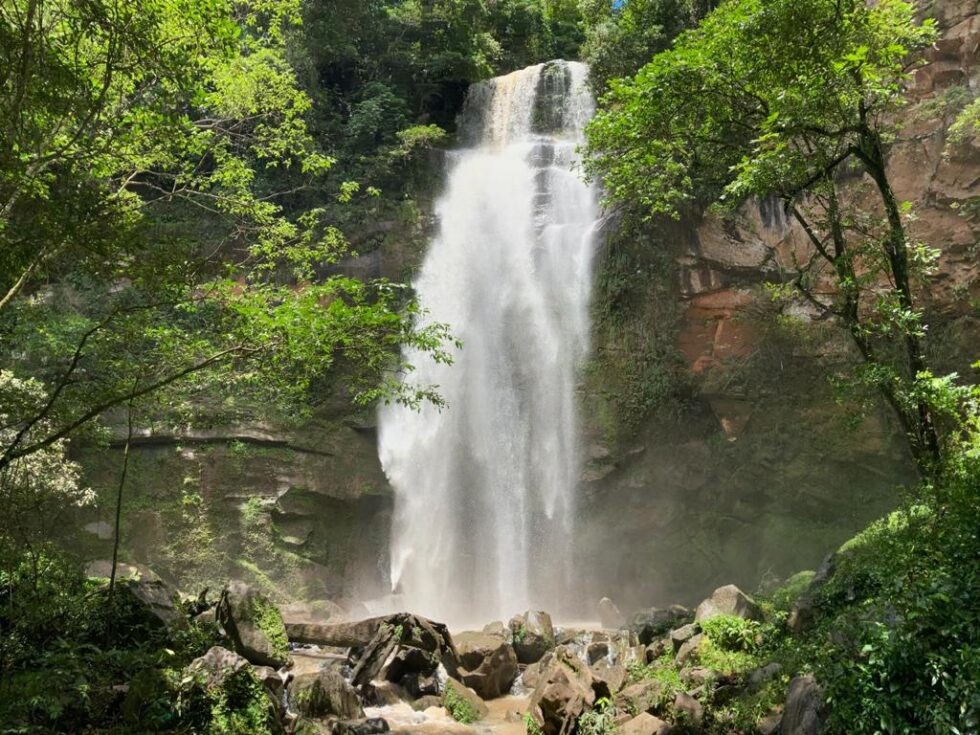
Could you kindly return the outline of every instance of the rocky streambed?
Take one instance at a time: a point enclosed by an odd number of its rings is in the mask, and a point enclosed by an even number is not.
[[[352,619],[349,612],[334,604],[276,606],[254,587],[231,581],[214,600],[204,595],[181,603],[159,578],[133,578],[124,583],[123,590],[167,624],[211,625],[219,642],[184,670],[214,692],[242,678],[261,684],[264,705],[284,733],[359,735],[378,733],[494,733],[500,735],[582,735],[721,732],[802,735],[819,732],[823,717],[821,693],[812,678],[787,676],[780,664],[748,655],[766,630],[766,612],[750,597],[733,585],[719,588],[693,611],[680,606],[648,609],[625,618],[607,598],[596,608],[602,624],[588,627],[556,625],[545,611],[526,611],[507,621],[490,622],[481,630],[451,632],[445,625],[408,613]],[[788,624],[804,624],[805,590]],[[744,701],[737,716],[723,713],[726,702]],[[140,695],[130,688],[126,701]]]

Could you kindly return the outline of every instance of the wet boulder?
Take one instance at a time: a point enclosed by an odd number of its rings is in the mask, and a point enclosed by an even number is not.
[[[477,632],[465,632],[455,636],[454,640],[459,658],[459,679],[484,699],[493,699],[507,694],[518,675],[518,661],[514,649],[503,636]]]
[[[365,716],[356,692],[340,674],[327,668],[316,672],[302,674],[294,678],[288,690],[288,695],[291,708],[302,716],[316,719],[334,716],[344,720],[355,720]]]
[[[280,668],[289,661],[288,640],[282,618],[276,606],[258,590],[240,581],[232,581],[224,588],[216,610],[216,617],[228,636],[237,652],[256,665]]]
[[[446,626],[409,613],[400,613],[385,618],[378,626],[376,633],[366,645],[352,651],[351,662],[353,669],[351,678],[353,685],[365,695],[369,695],[375,681],[391,682],[400,686],[413,698],[431,694],[440,694],[443,687],[440,677],[450,676],[458,677],[459,659],[457,651]]]
[[[513,638],[513,645],[519,662],[523,664],[531,664],[537,662],[549,651],[555,648],[556,644],[555,634],[551,618],[545,611],[528,611],[509,620],[509,625]]]
[[[701,602],[696,611],[695,618],[697,622],[720,615],[736,616],[746,619],[761,620],[762,616],[760,608],[753,600],[735,585],[726,585],[715,590],[710,597]]]

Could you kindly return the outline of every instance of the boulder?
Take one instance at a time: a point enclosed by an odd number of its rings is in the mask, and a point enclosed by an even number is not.
[[[403,687],[413,699],[428,694],[440,694],[442,689],[438,672],[440,665],[444,670],[443,676],[458,677],[459,660],[457,651],[446,626],[409,613],[401,613],[385,617],[373,637],[367,645],[354,651],[352,657],[353,669],[351,679],[354,686],[366,695],[370,693],[374,680],[392,682]]]
[[[673,651],[676,654],[679,649],[699,632],[699,627],[693,624],[687,624],[675,630],[671,631],[669,636]]]
[[[556,643],[554,630],[550,616],[544,611],[528,611],[521,615],[516,616],[510,620],[509,625],[513,635],[513,645],[519,662],[525,664],[535,663],[543,657],[545,653],[555,648]]]
[[[181,622],[185,620],[176,605],[176,595],[173,589],[159,578],[131,578],[116,581],[116,593],[121,600],[127,600],[140,611],[140,617],[148,624],[155,627],[164,627]]]
[[[782,708],[778,707],[771,710],[756,723],[756,729],[760,735],[778,735],[782,719]]]
[[[412,708],[417,711],[421,712],[433,707],[442,707],[443,698],[439,695],[424,695],[411,703]]]
[[[657,638],[691,619],[691,611],[677,604],[665,609],[652,608],[635,614],[629,622],[628,628],[638,636],[639,642],[645,645],[649,645]]]
[[[454,719],[464,724],[468,724],[485,718],[490,712],[478,694],[472,689],[455,680],[451,679],[447,681],[442,700],[442,704]]]
[[[712,684],[720,679],[719,673],[704,667],[688,667],[680,670],[679,677],[684,684],[694,687],[699,687]]]
[[[790,683],[788,694],[784,708],[780,729],[781,735],[819,735],[823,732],[827,715],[827,709],[822,690],[812,676],[795,677]]]
[[[751,598],[734,585],[726,585],[715,590],[710,597],[701,602],[696,611],[695,616],[696,622],[720,615],[727,615],[740,617],[746,619],[758,620],[762,619],[761,610]]]
[[[350,721],[338,721],[333,723],[330,731],[331,735],[379,735],[390,732],[390,728],[387,721],[382,718],[369,718]]]
[[[616,707],[634,715],[648,712],[652,713],[660,710],[663,706],[666,693],[664,685],[656,680],[648,679],[629,686],[624,689],[616,696],[615,701]]]
[[[294,678],[288,690],[288,696],[292,709],[302,716],[316,719],[332,716],[345,720],[363,719],[364,715],[356,692],[339,673],[328,669],[299,675]]]
[[[644,712],[629,720],[620,726],[616,731],[620,735],[666,735],[670,730],[670,726],[664,721],[648,713]]]
[[[185,669],[185,673],[199,677],[204,685],[208,687],[214,687],[222,685],[228,678],[245,668],[250,667],[249,662],[243,657],[236,653],[219,646],[214,646],[203,655],[193,660]]]
[[[511,644],[501,636],[478,632],[465,632],[455,636],[454,640],[459,658],[459,678],[467,686],[471,688],[483,699],[493,699],[507,694],[519,674],[517,656]]]
[[[253,666],[253,672],[258,680],[265,688],[276,703],[281,702],[285,684],[284,680],[277,670],[267,666]]]
[[[482,632],[488,634],[498,636],[504,638],[508,643],[512,643],[512,632],[508,626],[501,621],[494,621],[484,626]]]
[[[694,697],[684,691],[680,691],[675,694],[673,705],[673,711],[675,719],[681,723],[697,727],[701,725],[703,718],[703,707]]]
[[[237,707],[247,708],[260,707],[264,712],[264,721],[272,732],[281,732],[282,700],[275,698],[269,688],[260,686],[260,680],[252,666],[243,656],[215,645],[202,656],[194,660],[184,669],[180,685],[180,698],[189,711],[198,711],[202,708],[211,708],[216,701],[232,702]],[[153,695],[158,699],[160,695],[160,688]]]
[[[387,620],[389,616],[375,617],[353,622],[324,623],[314,622],[299,618],[291,613],[289,617],[284,616],[284,623],[289,640],[296,643],[310,644],[325,647],[348,648],[366,646],[376,634],[380,626]]]
[[[626,622],[624,617],[619,609],[611,599],[607,597],[603,597],[598,604],[598,610],[600,622],[603,628],[608,629],[618,629],[624,626]]]
[[[544,735],[565,735],[572,732],[580,715],[592,707],[596,700],[596,682],[585,664],[563,647],[558,647],[548,668],[541,676],[540,680],[530,699],[528,712]],[[602,696],[608,696],[608,689],[601,683]]]
[[[224,588],[216,610],[217,619],[232,642],[235,650],[254,664],[282,668],[289,660],[288,639],[281,615],[275,605],[256,589],[240,581],[232,581]]]
[[[663,656],[671,642],[669,638],[658,638],[645,647],[643,656],[639,660],[651,663]]]
[[[833,575],[836,569],[836,557],[832,554],[826,557],[806,588],[793,603],[786,624],[790,631],[798,634],[813,626],[816,618],[816,601],[819,591]]]
[[[616,693],[622,688],[628,676],[628,672],[625,666],[609,663],[605,660],[601,660],[597,664],[589,666],[594,678],[605,683],[610,693]]]
[[[764,685],[782,673],[782,667],[779,663],[773,662],[750,672],[747,679],[747,683],[750,689],[755,690],[761,689]]]
[[[536,688],[540,682],[541,678],[550,666],[553,658],[553,652],[549,652],[539,661],[526,667],[521,675],[521,679],[524,686],[532,690]]]
[[[682,666],[694,655],[704,639],[703,635],[699,633],[695,635],[683,643],[677,651],[675,657],[676,662]]]
[[[595,664],[599,661],[607,658],[610,654],[610,646],[608,641],[597,641],[588,645],[586,649],[586,657],[590,666]]]
[[[390,732],[390,728],[386,720],[378,718],[351,720],[343,720],[333,717],[320,721],[307,718],[299,718],[292,731],[293,735],[377,735]]]

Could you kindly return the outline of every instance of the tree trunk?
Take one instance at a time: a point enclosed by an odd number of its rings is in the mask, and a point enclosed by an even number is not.
[[[885,156],[879,136],[869,128],[863,135],[859,156],[876,185],[885,210],[888,228],[884,246],[901,308],[911,313],[914,308],[908,259],[908,245],[899,205],[887,177]],[[911,435],[914,456],[922,474],[928,476],[937,470],[941,460],[941,451],[939,439],[930,408],[925,401],[917,398],[911,423],[914,427]],[[926,371],[926,363],[919,335],[907,330],[904,335],[904,344],[910,381],[914,382],[920,372]]]

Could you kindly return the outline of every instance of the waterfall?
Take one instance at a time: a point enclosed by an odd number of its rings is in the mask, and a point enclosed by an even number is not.
[[[391,546],[391,579],[399,607],[457,625],[503,619],[532,606],[559,614],[576,598],[572,564],[576,485],[581,472],[575,387],[588,349],[591,273],[598,208],[595,190],[582,182],[577,149],[593,109],[583,64],[556,60],[472,86],[459,124],[466,148],[450,153],[447,186],[437,205],[439,231],[429,247],[414,286],[428,321],[447,323],[464,344],[449,367],[410,351],[405,357],[417,368],[412,380],[435,385],[448,405],[441,410],[429,404],[417,412],[400,406],[384,406],[379,415],[379,455],[395,493]]]

